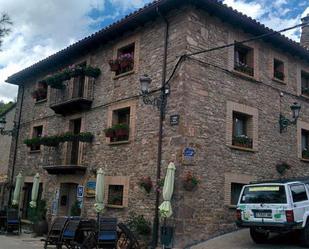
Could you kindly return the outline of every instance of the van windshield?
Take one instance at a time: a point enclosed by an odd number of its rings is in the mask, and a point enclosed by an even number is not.
[[[244,190],[241,198],[240,203],[245,203],[247,204],[252,203],[256,204],[257,203],[261,203],[276,204],[287,203],[286,195],[285,191],[285,187],[281,185],[275,186],[277,185],[262,185],[260,186],[246,186]]]

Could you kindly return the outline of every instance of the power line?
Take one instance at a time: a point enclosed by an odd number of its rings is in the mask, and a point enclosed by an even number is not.
[[[189,57],[200,54],[214,51],[242,44],[247,43],[258,40],[268,37],[280,34],[281,33],[297,28],[307,26],[309,25],[309,22],[305,22],[305,23],[300,24],[290,27],[277,31],[275,31],[268,33],[262,35],[256,36],[252,38],[237,42],[230,43],[222,46],[215,47],[210,49],[202,50],[195,52],[187,54],[181,55],[178,60],[174,67],[170,76],[164,85],[165,87],[170,82],[177,70],[181,63],[185,57]]]

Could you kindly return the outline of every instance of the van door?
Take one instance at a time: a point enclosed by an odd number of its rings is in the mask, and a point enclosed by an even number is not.
[[[303,216],[308,206],[308,198],[306,190],[305,185],[300,183],[296,183],[298,184],[294,184],[290,185],[290,189],[293,203],[294,216],[294,220],[297,222],[302,222],[303,220]]]

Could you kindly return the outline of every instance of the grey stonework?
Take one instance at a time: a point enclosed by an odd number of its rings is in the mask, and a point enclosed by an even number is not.
[[[302,105],[301,121],[309,122],[308,99],[298,95],[300,68],[308,68],[308,64],[263,42],[255,42],[254,47],[257,54],[255,79],[241,76],[230,68],[233,50],[225,49],[185,59],[171,82],[171,93],[169,97],[163,134],[162,177],[164,176],[168,163],[173,160],[177,166],[176,173],[175,192],[172,200],[174,213],[170,223],[176,227],[175,247],[181,248],[234,229],[234,209],[226,204],[225,174],[230,173],[249,176],[255,179],[276,178],[282,177],[276,170],[276,163],[285,162],[292,166],[283,177],[306,176],[309,174],[308,163],[299,159],[298,155],[297,126],[289,126],[286,132],[279,134],[278,120],[280,112],[289,117],[291,116],[289,106],[296,101]],[[158,88],[161,82],[164,36],[164,23],[159,19],[125,35],[120,39],[101,46],[77,61],[88,60],[90,65],[100,67],[102,73],[95,83],[95,95],[91,110],[80,114],[84,122],[83,129],[94,133],[95,137],[93,143],[84,145],[82,164],[88,167],[86,175],[53,176],[46,173],[42,167],[62,158],[65,145],[55,150],[43,146],[41,153],[29,153],[29,149],[21,142],[30,136],[32,127],[39,124],[44,124],[44,133],[50,135],[60,133],[67,129],[68,123],[72,116],[63,117],[55,114],[49,107],[49,101],[35,104],[30,94],[35,88],[35,83],[46,74],[27,82],[23,82],[25,86],[25,96],[22,108],[21,126],[15,170],[15,174],[21,171],[30,179],[37,172],[41,173],[43,185],[43,197],[48,201],[49,215],[51,219],[50,207],[57,188],[64,182],[84,184],[90,178],[94,177],[93,170],[103,167],[107,176],[129,176],[128,207],[121,209],[107,208],[105,216],[115,216],[124,221],[131,211],[145,215],[149,220],[153,219],[155,204],[155,193],[146,194],[139,188],[138,183],[141,177],[150,176],[154,182],[156,173],[159,114],[157,110],[143,104],[142,99],[134,97],[128,101],[136,105],[135,130],[131,141],[125,144],[111,145],[107,143],[103,130],[107,127],[108,111],[119,100],[139,94],[139,76],[147,72],[153,79],[152,88]],[[206,13],[187,6],[169,14],[170,30],[168,52],[168,76],[180,55],[190,52],[225,44],[249,35]],[[228,101],[258,109],[258,146],[256,151],[237,150],[227,144],[227,105]],[[112,56],[114,45],[130,37],[139,37],[139,55],[138,70],[133,74],[114,80],[107,63]],[[273,54],[278,54],[283,57],[288,68],[288,76],[286,82],[280,83],[272,80],[270,68]],[[197,189],[192,192],[185,191],[182,186],[182,175],[188,170],[193,171],[201,180]],[[84,198],[83,215],[89,217],[95,217],[93,206],[95,198]],[[197,151],[193,161],[182,157],[184,147],[192,147]],[[169,126],[169,117],[174,114],[180,114],[180,124],[176,126]],[[18,104],[21,100],[21,88],[18,95]],[[279,96],[281,91],[285,93],[283,97]]]
[[[309,50],[309,25],[307,24],[306,26],[302,27],[301,36],[300,44],[303,46],[308,48]],[[304,23],[308,23],[309,21],[309,13],[306,17],[302,18],[302,22]]]

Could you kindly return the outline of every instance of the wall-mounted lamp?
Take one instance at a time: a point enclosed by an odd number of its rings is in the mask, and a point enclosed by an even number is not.
[[[15,136],[17,133],[18,128],[15,122],[14,123],[13,129],[11,130],[4,130],[5,128],[6,121],[4,116],[3,118],[0,118],[0,135]]]
[[[290,107],[292,111],[293,115],[292,117],[293,119],[291,120],[287,118],[281,114],[280,115],[279,119],[280,133],[282,133],[288,126],[293,124],[294,126],[296,123],[300,113],[301,107],[298,103],[294,102]]]
[[[162,111],[164,114],[165,112],[167,100],[167,97],[170,93],[170,88],[168,84],[163,86],[159,90],[151,92],[149,89],[150,89],[150,85],[152,81],[152,80],[149,76],[145,74],[146,75],[141,76],[140,79],[141,92],[143,97],[143,100],[144,104],[148,105],[152,105],[158,108],[158,110]],[[159,91],[160,91],[160,95],[156,97],[151,97],[151,94],[156,92]]]

